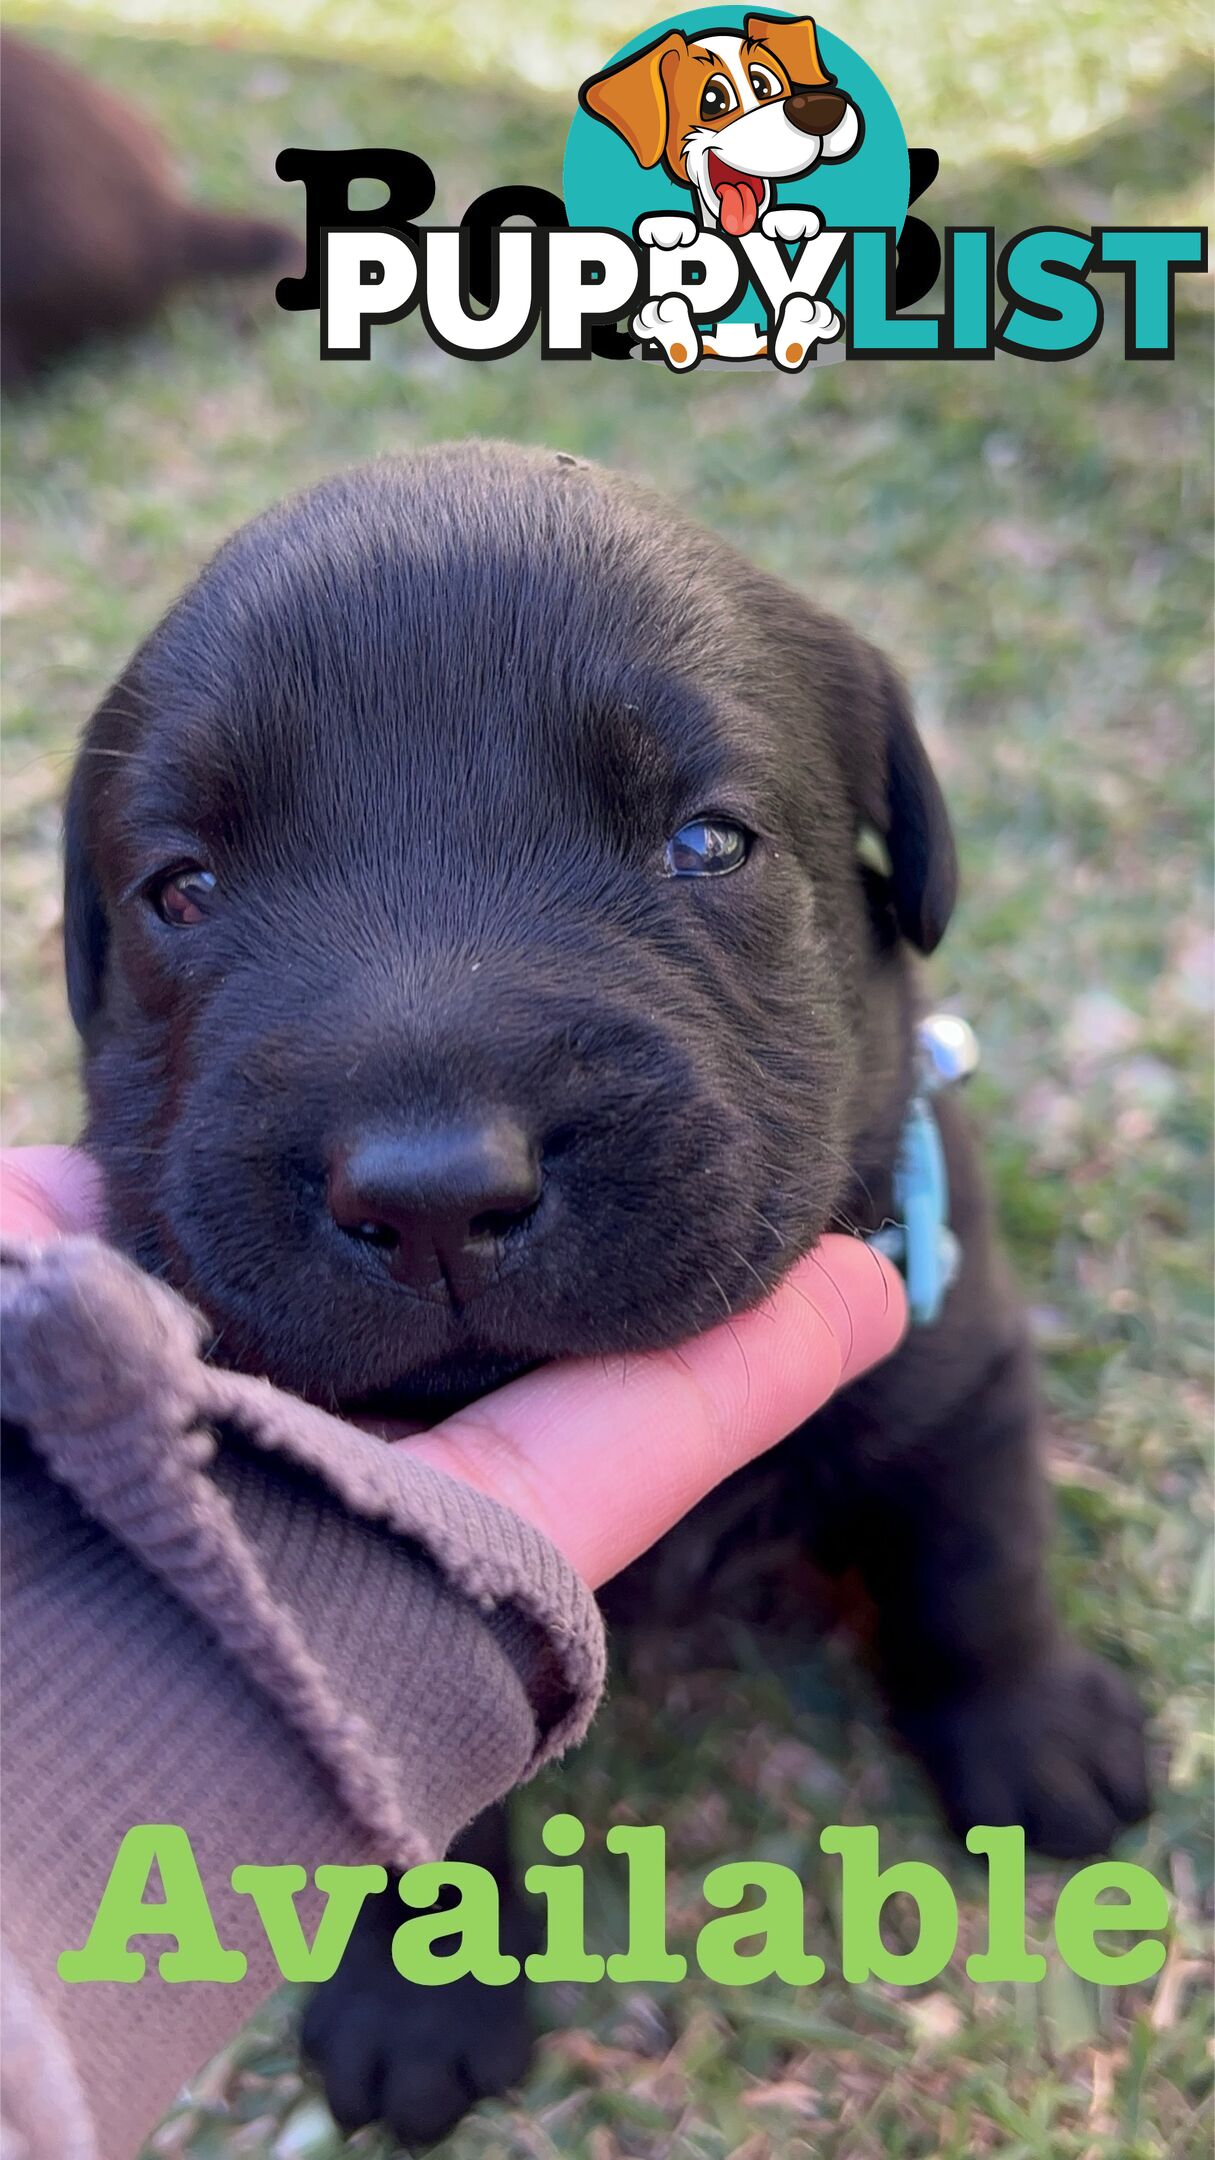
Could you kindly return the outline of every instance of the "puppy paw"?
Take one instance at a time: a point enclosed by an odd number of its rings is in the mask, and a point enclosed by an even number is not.
[[[763,213],[759,224],[763,237],[793,245],[816,237],[822,229],[823,222],[821,214],[814,207],[792,204],[773,206]]]
[[[637,239],[643,247],[656,247],[663,251],[691,245],[696,241],[699,229],[693,217],[677,213],[648,214],[639,220],[636,230]]]
[[[342,1970],[315,1993],[306,2011],[301,2039],[304,2054],[320,2076],[328,2105],[339,2127],[348,2134],[367,2124],[382,2123],[407,2148],[429,2145],[446,2135],[480,2099],[500,2095],[524,2080],[531,2057],[533,2037],[525,1980],[492,1989],[468,1977],[440,1987],[421,1987],[382,1967],[346,1975]]]
[[[920,1756],[939,1790],[950,1825],[961,1836],[976,1825],[1023,1826],[1029,1846],[1058,1859],[1083,1859],[1106,1853],[1122,1829],[1143,1819],[1150,1809],[1143,1711],[1128,1685],[1110,1666],[1064,1643],[1049,1662],[1032,1669],[1015,1687],[980,1694],[896,1718],[903,1736]]]
[[[687,301],[681,294],[672,294],[647,301],[632,320],[632,331],[643,344],[656,343],[662,347],[667,366],[676,372],[683,372],[696,365],[701,356],[700,337]]]
[[[772,356],[778,366],[787,371],[796,372],[806,365],[819,343],[829,342],[839,336],[842,326],[841,318],[828,302],[792,293],[786,300],[781,310],[772,347]]]

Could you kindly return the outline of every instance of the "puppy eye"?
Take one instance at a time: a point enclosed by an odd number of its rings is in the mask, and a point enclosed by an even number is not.
[[[183,867],[161,875],[147,890],[148,898],[162,920],[173,927],[191,927],[204,921],[212,911],[212,905],[217,883],[214,873],[202,867]]]
[[[700,120],[709,121],[725,116],[733,107],[735,100],[732,86],[724,76],[714,75],[707,83],[701,95],[699,114]]]
[[[762,67],[756,66],[749,71],[749,79],[752,90],[758,99],[765,101],[781,95],[781,86],[769,72]]]
[[[690,877],[725,874],[741,867],[748,859],[752,836],[745,828],[722,820],[696,819],[679,829],[667,843],[664,859],[665,874],[672,877]]]

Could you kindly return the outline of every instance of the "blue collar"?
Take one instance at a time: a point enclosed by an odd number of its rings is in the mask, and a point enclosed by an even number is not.
[[[917,1081],[900,1134],[893,1178],[894,1218],[866,1240],[897,1264],[905,1278],[912,1325],[934,1324],[960,1267],[961,1249],[949,1222],[949,1180],[933,1095],[967,1078],[978,1064],[978,1046],[968,1023],[951,1014],[932,1014],[917,1029]]]

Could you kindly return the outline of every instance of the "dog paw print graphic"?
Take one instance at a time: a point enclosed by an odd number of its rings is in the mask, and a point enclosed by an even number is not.
[[[725,9],[679,17],[632,43],[582,85],[565,161],[565,199],[571,222],[631,229],[649,264],[649,293],[632,316],[631,331],[645,353],[661,356],[673,372],[689,372],[705,357],[744,361],[764,358],[794,373],[841,337],[844,325],[832,295],[848,225],[904,222],[908,196],[907,145],[893,105],[876,77],[842,41],[823,36],[810,16],[778,17]],[[855,167],[854,205],[832,183],[837,167]]]

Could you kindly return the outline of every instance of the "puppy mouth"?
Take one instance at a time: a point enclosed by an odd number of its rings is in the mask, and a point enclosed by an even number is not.
[[[743,237],[753,229],[762,210],[768,191],[767,180],[759,176],[743,172],[732,166],[715,151],[710,151],[707,161],[707,180],[717,199],[720,222],[725,231],[734,237]]]
[[[340,1404],[341,1415],[388,1438],[404,1438],[425,1432],[501,1387],[535,1369],[546,1360],[489,1355],[455,1356]]]

